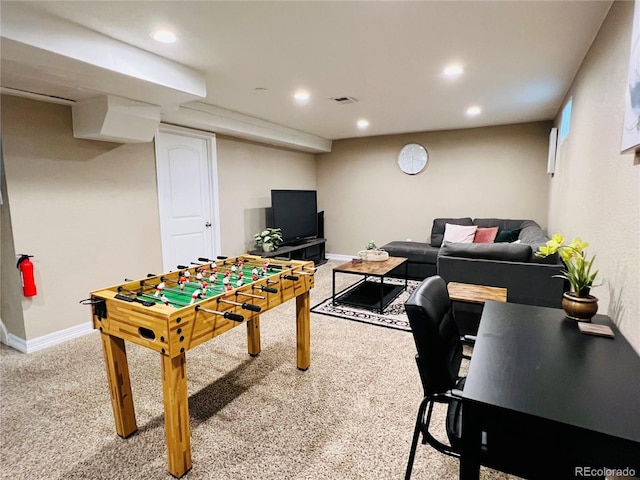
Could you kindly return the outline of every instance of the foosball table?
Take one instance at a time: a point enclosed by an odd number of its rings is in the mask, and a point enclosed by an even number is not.
[[[310,314],[309,291],[314,285],[314,263],[309,261],[266,259],[252,254],[213,260],[201,258],[190,266],[178,266],[178,270],[160,275],[150,274],[141,280],[127,280],[121,284],[91,292],[91,298],[83,302],[92,305],[93,327],[100,330],[117,435],[125,438],[133,434],[137,429],[125,344],[126,340],[159,352],[161,359],[166,440],[169,472],[178,479],[192,467],[185,352],[233,328],[246,323],[248,352],[252,357],[260,353],[260,314],[294,298],[296,302],[297,367],[305,371],[310,365]]]

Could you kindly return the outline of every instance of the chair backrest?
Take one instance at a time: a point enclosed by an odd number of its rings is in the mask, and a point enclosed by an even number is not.
[[[455,386],[462,358],[462,345],[452,312],[451,303],[445,281],[440,277],[436,275],[427,278],[418,286],[405,303],[405,309],[408,316],[417,350],[416,358],[425,396],[447,391]]]

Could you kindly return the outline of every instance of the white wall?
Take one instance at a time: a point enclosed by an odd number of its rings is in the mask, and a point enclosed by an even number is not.
[[[620,155],[623,122],[624,100],[628,68],[634,2],[614,2],[567,95],[573,99],[573,105],[569,136],[559,148],[556,173],[551,181],[549,209],[549,223],[551,230],[572,238],[578,235],[591,244],[588,251],[597,256],[596,265],[600,272],[599,278],[606,283],[591,292],[600,299],[598,312],[610,315],[635,348],[640,352],[640,165],[633,154]]]
[[[254,249],[253,235],[265,228],[265,209],[271,205],[270,193],[271,189],[316,189],[316,171],[315,156],[309,153],[297,152],[222,136],[217,137],[218,166],[220,189],[220,207],[222,239],[222,254],[229,256],[241,254]]]
[[[433,219],[439,217],[489,217],[535,219],[545,228],[547,221],[548,178],[546,170],[550,121],[524,124],[461,130],[428,132],[333,141],[333,152],[318,156],[318,184],[320,208],[325,210],[325,225],[328,251],[335,254],[354,255],[373,239],[379,245],[395,240],[429,241]],[[397,154],[407,143],[419,143],[427,149],[430,159],[425,170],[413,176],[402,173],[397,164]]]
[[[73,139],[70,107],[7,96],[2,96],[2,127],[8,203],[11,209],[11,222],[15,252],[33,254],[38,295],[29,299],[22,298],[25,341],[91,321],[90,307],[79,305],[79,301],[88,297],[91,290],[122,282],[125,277],[142,277],[150,271],[157,271],[161,266],[155,165],[153,144],[119,144]],[[9,274],[7,270],[16,266],[3,262],[3,291],[7,281],[8,292],[21,293],[19,276]],[[3,322],[11,327],[10,334],[21,335],[19,326],[3,311]],[[3,253],[10,247],[2,242]]]

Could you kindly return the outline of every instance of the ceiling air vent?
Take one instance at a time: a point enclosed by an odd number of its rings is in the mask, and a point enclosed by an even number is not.
[[[347,96],[343,96],[339,97],[334,97],[330,99],[340,104],[347,104],[356,103],[357,101],[355,98]]]

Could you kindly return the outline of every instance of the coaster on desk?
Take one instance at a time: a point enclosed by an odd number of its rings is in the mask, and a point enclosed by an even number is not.
[[[579,328],[582,333],[587,334],[612,338],[615,336],[613,330],[609,326],[597,324],[580,322],[578,324]]]

